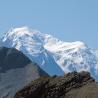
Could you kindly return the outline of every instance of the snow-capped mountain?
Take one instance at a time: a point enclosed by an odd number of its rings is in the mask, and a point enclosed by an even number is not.
[[[60,74],[61,72],[60,67],[65,73],[73,71],[79,71],[77,72],[84,71],[89,71],[93,77],[97,80],[98,80],[98,52],[94,51],[96,50],[91,49],[86,45],[82,42],[78,41],[74,42],[65,42],[53,37],[53,36],[46,34],[40,32],[36,30],[33,30],[27,27],[23,27],[21,28],[17,28],[9,30],[9,32],[5,33],[1,40],[1,45],[4,46],[9,47],[13,47],[21,51],[28,57],[33,61],[34,61],[42,68],[47,72],[50,74]]]

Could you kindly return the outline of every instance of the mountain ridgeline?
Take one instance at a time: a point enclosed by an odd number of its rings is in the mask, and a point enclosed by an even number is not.
[[[12,29],[7,32],[1,37],[0,42],[0,98],[98,98],[98,83],[94,82],[98,80],[98,51],[90,48],[84,43],[79,41],[73,42],[65,42],[58,39],[48,34],[45,34],[40,32],[36,30],[33,30],[27,27],[21,27],[23,28],[18,28]]]
[[[84,43],[79,41],[73,42],[65,42],[58,39],[48,34],[41,33],[40,31],[31,29],[32,28],[24,27],[20,27],[22,28],[18,28],[12,29],[5,33],[3,37],[2,37],[0,41],[1,45],[6,47],[15,48],[20,51],[24,54],[33,62],[33,61],[35,62],[44,70],[49,74],[52,75],[63,75],[65,71],[65,73],[76,71],[78,72],[82,71],[86,71],[90,72],[93,77],[98,81],[98,51],[95,50],[90,48]],[[52,68],[53,70],[50,69]]]
[[[41,76],[48,76],[48,74],[41,69],[36,63],[30,61],[24,54],[17,50],[13,48],[0,47],[0,98],[12,98],[15,93],[19,90],[21,89],[33,80],[34,80],[40,77]]]
[[[70,73],[69,73],[63,76],[59,76],[58,78],[58,76],[48,77],[42,77],[38,79],[33,81],[28,85],[18,92],[16,94],[13,98],[98,98],[98,83],[95,83],[95,81],[90,75],[88,72],[82,72],[80,73],[74,72]]]

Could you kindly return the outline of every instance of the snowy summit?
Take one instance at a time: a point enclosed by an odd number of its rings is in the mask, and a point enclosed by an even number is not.
[[[65,73],[75,71],[81,72],[79,71],[86,71],[90,72],[93,77],[97,80],[98,80],[98,52],[94,51],[96,50],[91,49],[86,45],[82,42],[81,41],[71,42],[65,42],[53,37],[53,36],[46,34],[39,32],[41,31],[31,29],[27,27],[23,27],[21,28],[17,28],[9,30],[7,33],[5,33],[0,42],[2,46],[9,47],[13,47],[24,53],[29,59],[35,62],[43,69],[47,72],[52,75],[53,74],[60,74],[61,70],[59,69],[61,68]]]

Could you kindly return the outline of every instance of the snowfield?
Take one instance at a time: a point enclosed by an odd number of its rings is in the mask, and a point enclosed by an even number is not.
[[[2,46],[9,47],[13,47],[19,50],[25,54],[29,59],[35,62],[43,69],[51,75],[56,74],[60,75],[61,73],[61,69],[66,73],[74,71],[78,71],[78,72],[82,71],[86,71],[90,72],[93,77],[97,80],[98,80],[98,51],[91,49],[84,43],[80,41],[72,42],[65,42],[58,39],[50,35],[39,32],[41,31],[34,30],[30,28],[26,27],[20,27],[22,28],[17,28],[9,30],[7,33],[5,33],[0,42]]]

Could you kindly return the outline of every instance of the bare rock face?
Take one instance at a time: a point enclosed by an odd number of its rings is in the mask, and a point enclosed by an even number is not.
[[[28,59],[28,57],[27,57],[21,52],[13,48],[0,47],[0,98],[12,98],[15,94],[18,91],[24,87],[29,83],[31,83],[31,81],[40,77],[41,76],[48,76],[48,74],[44,71],[35,63]]]
[[[73,73],[69,73],[63,76],[59,76],[47,77],[42,77],[36,80],[35,80],[30,84],[20,91],[16,93],[17,94],[13,97],[16,98],[80,98],[80,94],[81,96],[81,98],[91,98],[89,95],[92,94],[92,98],[96,98],[98,98],[98,93],[97,91],[98,89],[95,89],[96,88],[94,87],[98,88],[98,84],[96,84],[94,80],[90,75],[88,72],[81,72],[79,73],[75,72],[71,72]],[[85,89],[87,90],[85,93]],[[94,91],[92,91],[94,89],[96,90]],[[95,96],[97,97],[93,97],[93,95]],[[88,90],[92,90],[90,91]]]

